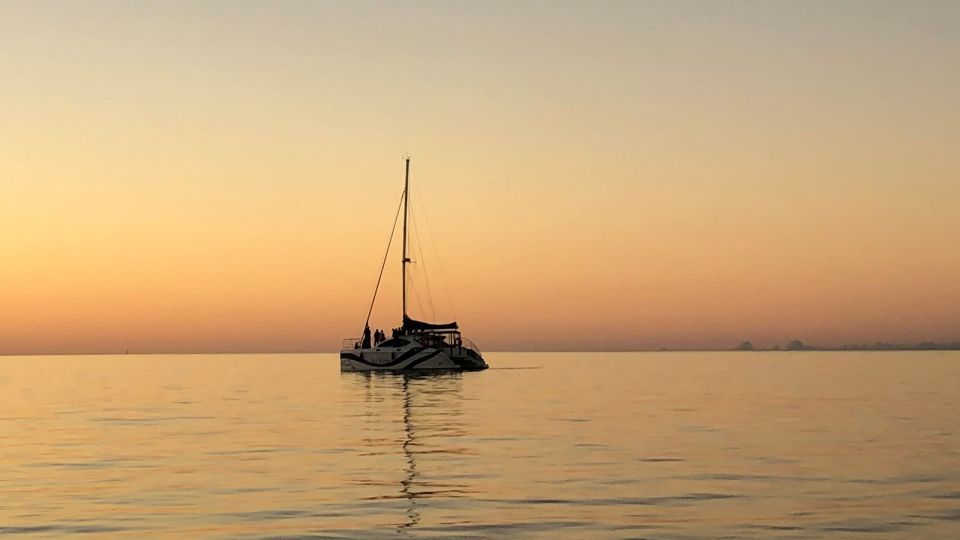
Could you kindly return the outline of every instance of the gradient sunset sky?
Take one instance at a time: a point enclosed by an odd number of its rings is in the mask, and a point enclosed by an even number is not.
[[[443,272],[430,285],[452,297],[436,316],[455,316],[481,349],[607,349],[732,347],[744,339],[764,346],[796,339],[821,344],[960,340],[960,2],[173,2],[5,2],[0,12],[0,353],[331,351],[360,331],[402,185],[404,155],[411,154],[416,211],[423,206]],[[372,324],[383,329],[399,324],[397,264],[392,264]]]

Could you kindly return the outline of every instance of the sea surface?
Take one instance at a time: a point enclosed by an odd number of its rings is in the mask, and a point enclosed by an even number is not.
[[[490,371],[434,376],[340,374],[336,355],[145,355],[0,358],[0,533],[32,537],[341,538],[865,538],[960,538],[960,352],[846,352],[676,353],[487,353]]]

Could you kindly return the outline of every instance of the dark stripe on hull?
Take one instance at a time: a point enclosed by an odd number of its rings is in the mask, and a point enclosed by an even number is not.
[[[410,351],[396,360],[383,364],[379,364],[367,361],[352,353],[341,353],[341,358],[346,358],[354,362],[377,369],[384,369],[391,368],[400,364],[416,354],[426,350],[423,348]],[[395,368],[400,371],[412,369],[438,355],[443,351],[436,349],[425,356],[411,362],[407,365],[402,367]],[[456,369],[455,365],[448,368],[432,368],[435,369]]]
[[[416,360],[412,362],[407,366],[402,369],[412,369],[421,364],[431,359],[442,352],[439,350],[434,350],[433,352],[426,356],[422,358]]]
[[[347,358],[354,361],[368,366],[385,368],[397,365],[425,350],[422,346],[418,348],[414,348],[402,354],[398,357],[386,363],[374,363],[363,359],[360,355],[352,353],[341,352],[341,358]]]

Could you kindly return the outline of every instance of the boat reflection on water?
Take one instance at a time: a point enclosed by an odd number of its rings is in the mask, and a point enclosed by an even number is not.
[[[392,473],[402,472],[399,480],[392,483],[375,479],[370,482],[383,487],[384,493],[375,498],[381,500],[397,499],[405,501],[405,516],[397,526],[398,532],[406,532],[421,523],[421,512],[430,505],[424,501],[430,499],[455,499],[468,496],[474,492],[457,471],[463,470],[462,461],[469,458],[466,448],[459,441],[466,433],[463,422],[463,374],[456,372],[434,374],[366,372],[346,375],[352,382],[366,386],[364,414],[367,422],[381,426],[388,422],[396,424],[396,438],[364,441],[370,446],[370,456],[392,455],[402,457],[402,462],[395,463],[403,470]],[[392,443],[393,450],[384,447]]]
[[[414,495],[416,487],[417,473],[415,453],[416,434],[412,419],[412,400],[410,390],[410,376],[405,374],[402,378],[403,402],[403,415],[405,436],[402,445],[403,453],[407,463],[406,476],[401,482],[401,494],[410,502],[407,511],[407,520],[398,527],[404,529],[412,527],[419,523],[420,515],[416,508],[416,499]]]

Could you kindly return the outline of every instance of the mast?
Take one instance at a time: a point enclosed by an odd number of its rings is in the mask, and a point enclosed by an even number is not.
[[[407,254],[408,246],[407,224],[408,212],[409,190],[409,177],[410,159],[408,156],[405,160],[404,201],[404,207],[403,211],[404,215],[403,226],[402,271],[402,311],[403,316],[402,323],[406,320],[407,316],[406,305],[406,297],[407,281],[406,277],[407,271],[407,265],[410,261]]]

